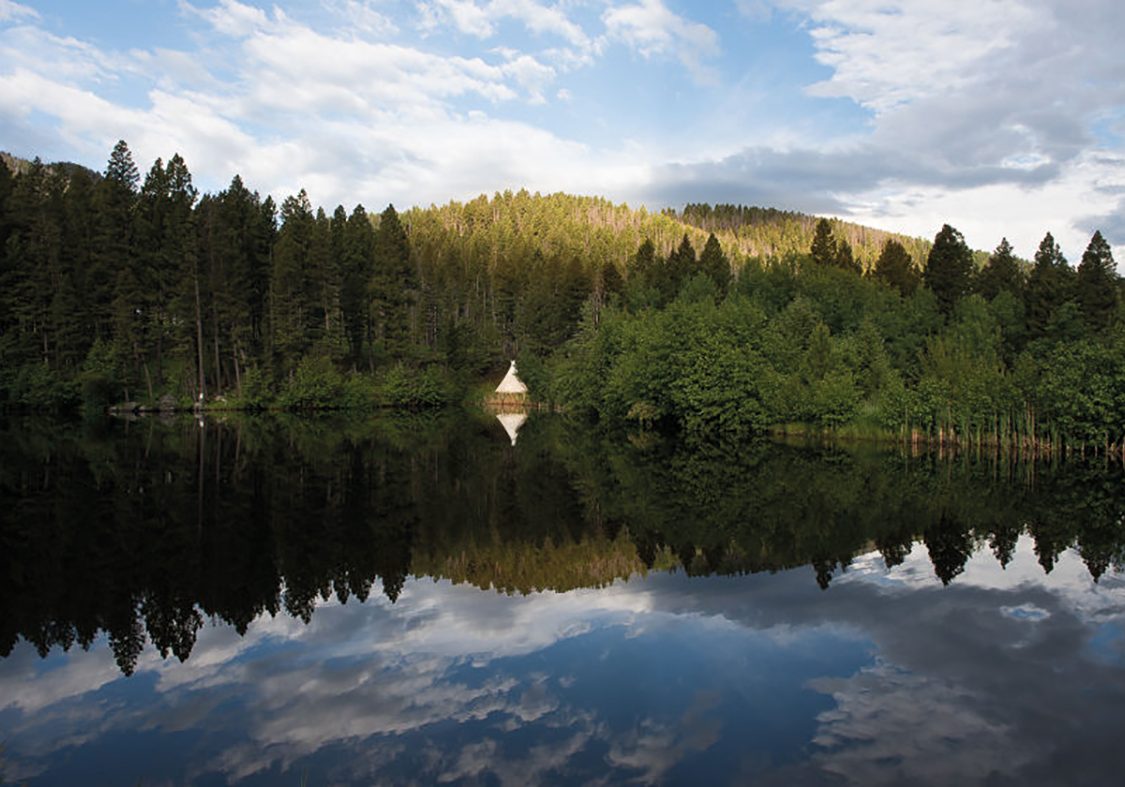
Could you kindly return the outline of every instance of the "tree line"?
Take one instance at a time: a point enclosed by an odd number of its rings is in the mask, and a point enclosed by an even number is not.
[[[126,400],[151,404],[225,400],[228,406],[302,407],[443,404],[502,370],[513,356],[536,394],[611,425],[633,423],[736,433],[806,427],[1023,446],[1121,447],[1125,430],[1121,283],[1107,241],[1096,232],[1077,266],[1070,265],[1049,233],[1030,262],[1017,258],[1005,240],[990,255],[972,251],[955,228],[945,225],[930,242],[789,212],[732,205],[687,205],[683,211],[647,212],[593,197],[508,192],[402,212],[314,208],[304,190],[276,204],[235,178],[220,193],[200,195],[181,156],[156,161],[142,179],[126,143],[117,143],[101,175],[74,165],[30,163],[0,169],[0,405],[23,407],[101,406]]]
[[[947,224],[937,233],[921,266],[899,240],[888,237],[872,266],[859,263],[846,239],[836,239],[831,221],[820,220],[806,253],[775,261],[743,260],[730,277],[721,247],[711,239],[697,260],[686,237],[676,252],[662,258],[645,242],[637,249],[623,297],[602,311],[588,309],[576,335],[552,360],[541,382],[556,399],[605,423],[670,424],[698,434],[824,429],[864,436],[900,435],[909,439],[968,442],[1026,450],[1122,450],[1125,443],[1125,321],[1121,284],[1109,245],[1096,231],[1076,268],[1070,265],[1048,232],[1030,264],[1015,257],[1006,239],[980,264],[960,233]]]
[[[235,178],[218,194],[200,194],[182,157],[157,160],[142,176],[125,141],[117,143],[101,174],[76,165],[20,162],[6,156],[0,170],[0,405],[31,408],[100,407],[125,400],[153,405],[165,399],[181,405],[224,398],[230,406],[302,406],[441,403],[518,355],[535,367],[572,337],[586,303],[596,310],[623,295],[638,246],[648,240],[649,261],[671,258],[687,266],[658,282],[660,267],[642,276],[670,298],[701,248],[708,264],[741,266],[746,259],[774,260],[793,255],[812,237],[811,217],[760,209],[688,206],[682,214],[631,209],[599,198],[505,192],[467,202],[371,214],[362,206],[315,209],[304,190],[277,203]],[[836,223],[836,232],[884,237],[877,231]],[[857,258],[873,263],[874,247],[857,240]],[[720,243],[733,258],[715,254]]]

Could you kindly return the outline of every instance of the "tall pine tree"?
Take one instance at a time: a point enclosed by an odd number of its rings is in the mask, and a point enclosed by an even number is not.
[[[992,300],[1001,292],[1006,291],[1017,297],[1022,297],[1024,282],[1023,274],[1006,237],[1002,239],[978,276],[976,282],[976,291],[988,300]]]
[[[1032,339],[1047,335],[1049,327],[1061,308],[1073,295],[1073,273],[1052,235],[1049,231],[1040,243],[1034,258],[1034,265],[1028,279],[1025,295],[1025,303],[1028,332]]]
[[[1084,319],[1091,330],[1098,332],[1104,331],[1112,324],[1118,306],[1119,290],[1119,282],[1111,250],[1100,231],[1095,231],[1077,269],[1076,284],[1076,294]]]
[[[820,218],[816,225],[810,253],[813,262],[818,265],[827,266],[835,264],[837,259],[837,245],[833,234],[831,222],[824,218]]]
[[[946,223],[936,236],[923,273],[923,278],[928,288],[933,291],[943,312],[950,313],[955,303],[970,291],[972,272],[972,254],[960,232]]]

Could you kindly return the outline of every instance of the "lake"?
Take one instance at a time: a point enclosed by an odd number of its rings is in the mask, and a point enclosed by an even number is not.
[[[340,419],[283,416],[74,421],[27,418],[0,419],[0,781],[24,784],[777,784],[1103,784],[1119,782],[1125,765],[1125,480],[1119,463],[1085,459],[1029,464],[999,457],[751,443],[690,443],[649,434],[602,434],[545,414],[513,426],[481,414]]]

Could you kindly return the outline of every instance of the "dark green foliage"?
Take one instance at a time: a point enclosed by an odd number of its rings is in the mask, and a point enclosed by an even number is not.
[[[987,263],[977,276],[975,290],[988,300],[992,300],[1002,292],[1007,292],[1022,299],[1024,284],[1024,275],[1019,263],[1014,256],[1012,248],[1005,237],[990,256]]]
[[[936,236],[923,273],[923,279],[927,287],[934,293],[943,312],[947,313],[951,312],[955,303],[970,291],[973,268],[972,255],[960,232],[946,223]]]
[[[1025,292],[1026,315],[1029,335],[1032,339],[1041,338],[1051,334],[1051,326],[1059,324],[1059,311],[1065,303],[1073,297],[1074,274],[1053,237],[1048,231],[1035,254],[1033,269],[1029,275]]]
[[[836,264],[837,260],[837,244],[833,235],[831,223],[826,219],[822,218],[817,222],[814,236],[810,250],[811,259],[818,265],[824,266]]]
[[[854,257],[852,247],[847,241],[841,240],[838,244],[834,264],[841,269],[855,273],[861,273],[862,269],[860,265]]]
[[[904,296],[910,295],[916,290],[921,280],[921,276],[905,248],[896,240],[888,238],[876,262],[874,269],[874,276],[896,289]]]
[[[382,212],[374,235],[373,274],[371,281],[371,312],[374,319],[374,335],[379,358],[401,358],[406,348],[410,333],[408,310],[415,295],[415,273],[411,262],[410,247],[404,228],[392,204]]]
[[[341,275],[341,286],[340,301],[345,332],[352,360],[356,365],[364,359],[372,336],[370,317],[370,302],[367,290],[374,271],[374,230],[362,205],[357,205],[345,222],[342,233],[340,265]],[[338,232],[339,211],[333,221],[333,230]]]
[[[732,276],[729,260],[723,251],[721,245],[714,233],[709,235],[700,257],[699,264],[700,269],[713,281],[721,295],[725,295],[730,286]]]
[[[1084,318],[1090,329],[1096,332],[1105,331],[1112,323],[1118,308],[1120,287],[1111,249],[1099,231],[1095,231],[1077,269],[1075,284],[1076,295]]]

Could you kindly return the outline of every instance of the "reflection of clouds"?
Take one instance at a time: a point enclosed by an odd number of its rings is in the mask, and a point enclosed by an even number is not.
[[[1094,582],[1084,562],[1074,550],[1065,550],[1059,557],[1050,575],[1046,575],[1036,556],[1034,538],[1025,534],[1019,537],[1011,562],[1004,568],[986,547],[977,550],[967,561],[964,571],[953,580],[957,589],[969,587],[1002,591],[1015,591],[1021,588],[1043,588],[1071,611],[1087,620],[1119,615],[1125,608],[1125,576],[1111,573]],[[900,565],[887,570],[879,553],[871,553],[855,558],[848,571],[833,579],[834,584],[853,582],[875,583],[886,589],[916,590],[941,587],[941,581],[936,577],[926,546],[916,543]]]
[[[588,744],[595,732],[586,719],[579,719],[585,726],[559,741],[532,746],[525,756],[509,757],[503,750],[499,742],[493,739],[465,745],[456,755],[455,762],[446,764],[444,755],[439,755],[443,767],[436,779],[437,783],[448,783],[482,779],[486,774],[494,776],[498,783],[507,787],[520,787],[524,785],[541,783],[546,775],[563,769],[570,760]]]
[[[565,595],[546,593],[512,598],[463,586],[421,580],[409,583],[394,607],[382,599],[363,606],[328,605],[314,616],[315,631],[296,633],[309,650],[297,665],[270,672],[253,683],[256,699],[246,729],[254,744],[230,747],[220,758],[228,775],[240,779],[278,764],[285,768],[297,760],[337,742],[410,733],[447,720],[463,723],[498,717],[513,726],[549,720],[561,707],[541,676],[527,683],[499,674],[474,685],[451,677],[451,671],[469,664],[482,669],[493,660],[534,652],[589,630],[593,620],[605,625],[627,620],[646,607],[643,593],[584,591]],[[503,765],[494,761],[491,766],[503,783],[517,784],[526,780],[527,768],[548,766],[529,762]],[[556,747],[538,752],[538,760],[551,761],[559,754]],[[457,772],[455,767],[442,762],[442,771]],[[510,778],[503,775],[504,767],[511,767]]]
[[[890,784],[932,785],[970,784],[987,778],[1010,777],[1029,759],[1011,748],[1011,727],[988,721],[971,708],[964,689],[882,664],[849,678],[813,681],[813,687],[833,696],[838,707],[819,716],[820,726],[813,743],[824,749],[813,757],[816,766],[853,784],[871,785]]]
[[[697,579],[661,574],[596,590],[509,596],[425,579],[408,581],[397,604],[375,596],[365,604],[323,602],[308,625],[284,616],[261,617],[240,638],[230,627],[205,627],[186,665],[146,651],[131,682],[119,681],[112,656],[102,642],[94,653],[40,660],[26,643],[0,664],[0,689],[8,707],[5,733],[17,744],[8,753],[21,759],[5,772],[29,779],[64,749],[141,729],[161,733],[198,729],[207,739],[187,778],[279,778],[319,756],[333,761],[329,781],[368,783],[391,780],[396,768],[427,782],[484,781],[518,784],[562,778],[594,756],[599,774],[650,782],[676,777],[676,766],[731,746],[741,732],[728,711],[738,704],[739,687],[773,681],[778,675],[730,651],[750,633],[767,653],[809,654],[825,642],[874,642],[878,663],[849,677],[812,679],[809,688],[833,699],[836,707],[808,721],[814,756],[802,764],[745,760],[746,773],[773,783],[843,780],[861,783],[970,781],[986,773],[1026,783],[1064,780],[1075,757],[1083,758],[1093,781],[1119,773],[1122,757],[1115,737],[1125,715],[1125,674],[1120,657],[1125,587],[1117,576],[1095,585],[1076,556],[1064,553],[1050,577],[1037,565],[1031,540],[1022,539],[1007,573],[987,553],[975,557],[949,588],[936,579],[923,546],[888,574],[877,555],[862,556],[823,593],[808,569],[748,577]],[[588,680],[626,646],[671,659],[659,646],[683,637],[715,651],[702,662],[717,674],[691,676],[698,687],[725,686],[723,696],[698,692],[690,702],[669,688],[672,708],[615,726],[604,699],[579,701]],[[538,661],[540,651],[590,633],[575,662]],[[139,704],[122,698],[121,685],[147,691]],[[814,663],[812,676],[823,675],[827,660]]]
[[[832,695],[838,712],[820,715],[818,741],[828,748],[809,763],[858,783],[958,783],[984,781],[991,768],[997,781],[1024,784],[1116,783],[1125,764],[1118,731],[1125,725],[1125,675],[1122,640],[1108,635],[1098,642],[1098,632],[1125,627],[1125,586],[1120,575],[1105,576],[1095,584],[1077,554],[1064,552],[1050,576],[1037,564],[1033,540],[1023,537],[1006,572],[986,549],[977,553],[951,585],[945,588],[935,576],[925,547],[916,546],[903,564],[887,573],[877,552],[860,558],[824,592],[818,591],[807,570],[683,585],[655,575],[646,588],[654,608],[679,613],[713,613],[758,630],[804,630],[823,625],[846,626],[863,632],[874,643],[882,667],[843,680],[813,681],[811,687]],[[792,781],[803,782],[815,778],[804,771]]]
[[[633,729],[614,737],[608,757],[610,763],[639,771],[641,775],[636,779],[643,783],[659,783],[688,753],[705,751],[721,739],[722,723],[708,713],[719,704],[721,698],[713,692],[699,692],[677,724],[664,723],[651,719],[644,719]]]
[[[91,652],[80,658],[66,659],[65,665],[50,669],[50,679],[42,680],[45,664],[38,656],[33,647],[24,643],[14,649],[12,655],[0,661],[0,710],[13,706],[28,714],[37,713],[66,699],[90,692],[119,679],[121,674],[111,652],[104,646],[104,636]],[[50,665],[61,656],[52,653]]]
[[[385,739],[364,747],[366,764],[392,762],[403,745],[394,738],[449,720],[461,723],[497,720],[497,731],[533,723],[572,729],[568,744],[557,742],[490,766],[503,783],[525,783],[528,773],[546,772],[575,746],[595,735],[592,718],[563,707],[545,674],[521,680],[500,673],[480,680],[458,680],[459,671],[485,669],[495,660],[529,654],[600,627],[627,623],[648,608],[647,596],[623,585],[603,589],[513,597],[426,579],[408,582],[396,604],[374,597],[366,604],[322,602],[308,625],[287,616],[258,618],[241,638],[231,627],[204,627],[188,662],[162,659],[149,649],[140,657],[133,681],[155,676],[156,700],[141,711],[83,705],[101,724],[75,726],[54,707],[79,700],[121,678],[108,647],[62,663],[47,683],[40,679],[44,664],[27,644],[18,646],[12,658],[0,662],[0,689],[23,714],[18,725],[21,755],[43,758],[111,731],[136,728],[180,732],[206,721],[212,724],[220,705],[232,696],[247,694],[237,742],[223,741],[221,749],[195,775],[217,770],[234,781],[277,767],[285,771],[297,761],[334,744],[380,736]],[[434,772],[457,772],[457,764],[435,754]],[[84,730],[81,738],[57,732],[69,728]],[[39,743],[31,749],[22,743],[34,739]]]

